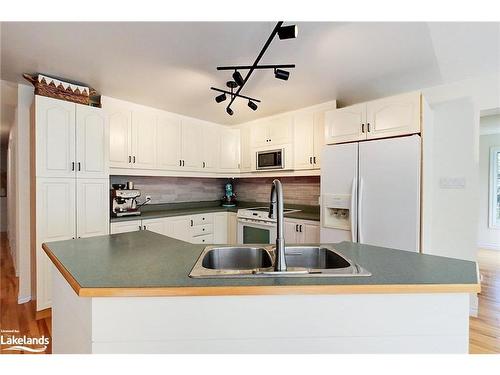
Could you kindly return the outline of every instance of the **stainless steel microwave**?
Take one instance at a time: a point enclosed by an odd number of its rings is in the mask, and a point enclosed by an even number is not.
[[[284,169],[285,165],[284,163],[285,161],[285,148],[278,149],[261,151],[256,151],[256,169],[260,170]]]

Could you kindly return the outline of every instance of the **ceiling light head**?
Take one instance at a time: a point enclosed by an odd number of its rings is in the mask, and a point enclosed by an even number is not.
[[[290,73],[287,71],[280,69],[276,69],[274,70],[275,78],[283,80],[288,80]]]
[[[253,111],[257,110],[258,107],[257,104],[250,100],[248,102],[248,107],[250,107]]]
[[[226,111],[230,116],[232,116],[234,112],[233,111],[229,106],[228,108],[227,106]]]
[[[218,103],[225,101],[227,98],[225,94],[225,93],[222,94],[215,97],[215,101]]]
[[[241,87],[244,83],[244,80],[241,74],[236,69],[232,76],[237,85]]]
[[[281,26],[278,31],[279,40],[280,39],[287,39],[296,38],[298,33],[298,29],[296,25],[290,25],[286,26]]]
[[[234,81],[228,81],[227,83],[226,81],[226,86],[229,88],[233,89],[237,87],[239,85]]]

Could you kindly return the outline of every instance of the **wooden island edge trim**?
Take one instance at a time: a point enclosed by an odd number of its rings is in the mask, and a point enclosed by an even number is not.
[[[208,296],[266,295],[280,295],[303,294],[313,295],[330,294],[373,294],[420,293],[479,293],[481,289],[480,283],[474,284],[386,284],[364,285],[292,285],[270,286],[207,286],[151,287],[82,287],[78,282],[44,243],[42,247],[51,260],[78,296],[83,297],[145,297]]]
[[[64,266],[45,243],[42,243],[42,248],[55,266],[61,273],[66,280],[78,296],[81,296],[80,292],[82,288],[78,282]]]

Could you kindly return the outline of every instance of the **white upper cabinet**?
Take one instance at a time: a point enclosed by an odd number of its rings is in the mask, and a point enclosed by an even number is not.
[[[326,143],[330,144],[337,143],[357,141],[366,139],[366,136],[364,126],[366,114],[366,104],[359,104],[326,112],[325,116],[326,136]]]
[[[313,159],[315,155],[314,144],[314,112],[299,112],[294,117],[294,157],[295,169],[314,169]]]
[[[240,164],[240,129],[222,129],[220,132],[220,155],[219,170],[226,172],[238,172]]]
[[[321,155],[322,149],[325,144],[325,111],[321,111],[314,114],[313,123],[313,140],[314,146],[313,165],[313,169],[320,169],[321,161]]]
[[[182,123],[181,150],[181,154],[182,156],[181,165],[184,169],[189,170],[199,170],[202,164],[201,155],[201,130],[195,120],[184,120]]]
[[[329,144],[390,137],[413,134],[421,132],[421,96],[420,92],[413,92],[359,104],[327,112],[325,116],[325,120],[327,132],[325,142]]]
[[[110,144],[109,155],[110,161],[109,163],[110,167],[115,167],[126,168],[131,166],[132,140],[131,110],[106,106],[106,110],[109,120],[109,132]]]
[[[76,210],[77,214],[76,227],[78,238],[89,237],[108,234],[109,230],[109,209],[105,209],[109,204],[109,178],[104,179],[77,179],[76,189],[77,199],[77,205]]]
[[[252,161],[255,156],[252,152],[251,141],[251,130],[249,126],[245,126],[240,128],[240,150],[241,154],[240,159],[240,172],[250,172],[252,169]]]
[[[406,94],[400,95],[373,101],[367,103],[367,113],[366,117],[367,135],[367,139],[372,139],[388,137],[411,134],[420,132],[421,108],[421,95],[418,91]]]
[[[75,142],[75,104],[65,101],[40,96],[36,95],[35,100],[36,151],[36,177],[74,177],[76,165]]]
[[[280,116],[276,116],[257,121],[251,124],[252,133],[251,138],[251,147],[256,148],[267,146],[280,145],[290,143],[293,136],[293,131],[292,115],[282,115]]]
[[[319,110],[315,111],[300,111],[295,114],[294,119],[294,170],[319,169],[320,167],[320,160],[321,150],[324,145],[325,133],[324,110]]]
[[[109,174],[109,130],[107,116],[100,108],[78,105],[76,108],[76,145],[77,177],[82,178],[107,178]]]
[[[207,172],[213,172],[217,171],[219,167],[220,147],[220,133],[218,127],[204,124],[201,124],[198,131],[200,131],[202,136],[201,141],[201,163],[200,167],[202,171]]]
[[[159,169],[179,169],[181,162],[181,120],[178,118],[161,115],[158,117],[157,138],[157,165]]]
[[[151,112],[138,110],[132,112],[132,160],[133,168],[148,169],[152,169],[156,168],[157,158],[157,115]]]

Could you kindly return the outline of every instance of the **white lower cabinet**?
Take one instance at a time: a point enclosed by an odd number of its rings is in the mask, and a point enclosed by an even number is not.
[[[290,219],[286,218],[285,221],[285,243],[290,244],[312,244],[319,243],[320,239],[320,227],[319,222],[302,220],[294,219]]]
[[[227,243],[230,244],[236,244],[237,242],[237,214],[234,212],[228,212],[228,228]]]
[[[214,227],[213,244],[224,244],[228,243],[229,223],[229,213],[225,212],[218,213],[214,213],[214,224],[213,229]]]
[[[160,234],[165,234],[165,232],[166,222],[164,218],[161,218],[157,219],[150,219],[142,220],[142,230],[147,230]]]
[[[112,222],[110,226],[110,233],[113,234],[124,233],[128,232],[139,231],[141,228],[141,224],[142,226],[141,220],[132,220],[130,221],[116,222]]]
[[[237,228],[236,213],[228,212],[210,213],[151,219],[134,220],[111,223],[111,234],[123,233],[141,230],[147,230],[180,240],[196,244],[217,244],[236,243]]]

